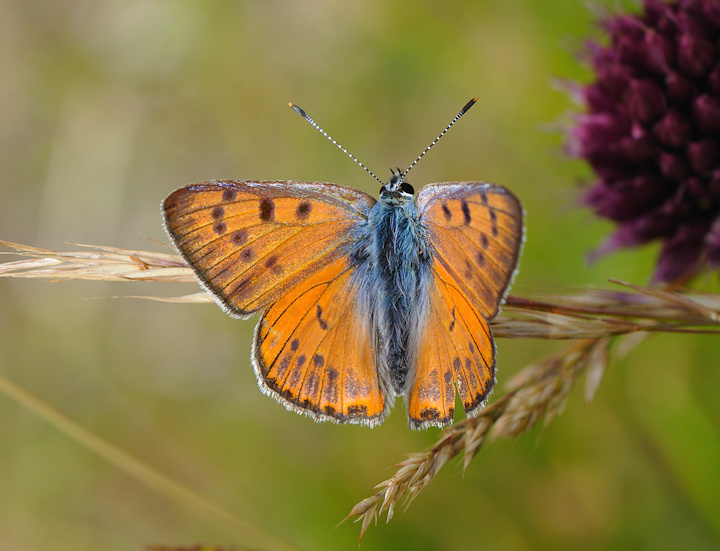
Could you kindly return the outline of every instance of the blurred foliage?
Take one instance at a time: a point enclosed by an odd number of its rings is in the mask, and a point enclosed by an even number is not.
[[[572,286],[603,285],[608,276],[645,284],[656,250],[626,251],[587,267],[584,257],[609,229],[575,204],[579,184],[590,177],[586,166],[563,158],[561,135],[552,130],[573,108],[567,96],[551,87],[552,77],[586,80],[590,75],[577,58],[585,36],[598,36],[585,2],[516,0],[437,2],[404,0],[260,2],[208,0],[3,0],[0,9],[0,164],[3,169],[0,238],[50,248],[70,242],[148,249],[147,237],[166,243],[158,204],[170,191],[190,182],[214,178],[322,180],[350,185],[375,194],[377,184],[288,109],[287,101],[297,102],[340,142],[381,176],[388,166],[407,166],[470,97],[480,96],[478,104],[413,171],[411,183],[468,179],[495,181],[512,189],[526,204],[528,237],[513,295]],[[180,294],[194,289],[80,282],[1,281],[0,290],[0,371],[6,376],[99,435],[255,525],[303,549],[350,549],[356,547],[357,525],[336,525],[405,454],[432,445],[438,431],[408,431],[400,402],[386,424],[376,429],[318,424],[292,413],[259,392],[249,360],[253,322],[232,320],[214,306],[187,306],[104,298],[124,294]],[[719,450],[720,446],[719,357],[716,337],[665,335],[653,337],[610,368],[594,402],[588,406],[575,391],[564,414],[540,434],[489,443],[464,476],[452,467],[388,525],[368,531],[362,549],[716,549],[720,544]],[[234,535],[121,473],[5,398],[0,396],[0,549],[124,550],[151,544],[238,544]],[[498,362],[500,387],[516,370],[563,345],[530,341],[500,342]]]

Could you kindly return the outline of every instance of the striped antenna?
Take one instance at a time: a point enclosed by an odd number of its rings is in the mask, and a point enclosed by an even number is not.
[[[447,132],[455,123],[458,119],[466,113],[477,101],[479,97],[475,97],[466,104],[460,111],[452,120],[448,125],[427,147],[415,160],[403,174],[405,177],[407,174],[418,162]]]
[[[301,116],[323,135],[368,173],[383,185],[386,183],[379,178],[354,156],[349,152],[340,144],[337,142],[320,127],[303,109],[293,103],[289,103],[289,106],[297,113]]]

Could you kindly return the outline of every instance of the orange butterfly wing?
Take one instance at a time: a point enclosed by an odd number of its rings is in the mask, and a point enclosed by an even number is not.
[[[257,326],[253,348],[253,363],[262,391],[273,396],[290,409],[304,412],[319,420],[379,424],[386,412],[386,392],[377,375],[366,311],[357,301],[356,281],[346,259],[353,232],[363,223],[375,200],[362,192],[331,184],[299,182],[228,182],[197,183],[175,191],[163,203],[167,231],[202,283],[229,314],[244,318],[258,310],[268,307]]]
[[[376,201],[369,196],[350,188],[330,184],[284,181],[280,182],[254,181],[212,181],[187,186],[172,193],[163,203],[167,231],[206,289],[213,294],[222,308],[232,315],[243,318],[275,302],[289,289],[346,252],[345,244],[351,231],[366,219],[366,213]]]
[[[482,404],[491,391],[495,380],[494,345],[488,324],[479,312],[455,286],[448,282],[447,273],[441,266],[431,275],[433,279],[429,299],[427,320],[420,341],[416,370],[406,397],[409,421],[413,428],[425,428],[431,426],[444,426],[453,422],[456,389],[468,414]]]
[[[426,226],[434,253],[434,263],[443,265],[452,281],[488,321],[495,316],[515,273],[524,238],[523,209],[518,199],[505,188],[493,184],[476,182],[453,182],[438,184],[431,184],[423,188],[417,198],[417,205],[422,223]]]
[[[491,184],[465,182],[461,183],[432,184],[422,189],[417,199],[420,220],[427,230],[433,252],[432,279],[429,285],[428,313],[422,335],[413,380],[406,394],[410,424],[415,428],[447,425],[453,421],[456,389],[468,415],[476,413],[493,388],[495,380],[495,348],[487,321],[496,315],[515,272],[523,240],[523,210],[517,198],[505,189]]]
[[[253,349],[253,362],[264,392],[274,396],[292,410],[304,412],[318,420],[358,423],[374,426],[381,423],[388,410],[387,391],[376,370],[367,310],[359,300],[362,295],[358,291],[361,284],[356,271],[349,268],[346,258],[339,258],[300,283],[266,311],[257,327]]]

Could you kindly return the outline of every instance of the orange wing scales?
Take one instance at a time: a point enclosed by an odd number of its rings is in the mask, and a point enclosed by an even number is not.
[[[318,419],[375,425],[380,423],[386,412],[386,392],[377,375],[370,337],[370,329],[363,308],[359,305],[352,273],[345,258],[340,258],[316,272],[288,292],[266,311],[256,329],[253,359],[262,390],[277,398],[290,409],[306,413]]]
[[[479,312],[451,282],[443,266],[437,266],[434,271],[429,300],[428,314],[424,333],[420,340],[421,345],[414,377],[406,397],[410,424],[415,428],[446,425],[453,422],[456,389],[467,415],[473,415],[489,396],[495,381],[494,346],[488,324]]]
[[[289,289],[307,276],[346,252],[344,245],[350,232],[363,218],[357,207],[349,208],[352,192],[345,189],[328,196],[324,184],[298,184],[295,189],[288,183],[209,182],[183,188],[170,195],[164,203],[167,229],[178,247],[205,286],[231,314],[244,317],[273,303]],[[362,197],[358,191],[355,200]]]
[[[434,250],[434,256],[437,264],[443,264],[455,283],[468,297],[486,319],[494,317],[515,272],[523,239],[523,210],[517,198],[505,189],[491,184],[471,183],[433,184],[423,189],[418,199],[422,222],[426,224]]]

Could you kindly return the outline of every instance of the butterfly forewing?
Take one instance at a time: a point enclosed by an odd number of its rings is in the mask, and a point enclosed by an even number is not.
[[[358,291],[360,283],[346,258],[340,258],[321,269],[292,289],[265,312],[256,330],[253,357],[254,365],[264,391],[274,396],[291,409],[304,412],[319,420],[328,420],[375,425],[381,422],[386,412],[386,393],[376,371],[367,311],[363,308]]]
[[[345,187],[319,183],[285,181],[281,182],[226,181],[195,184],[177,190],[166,199],[163,205],[167,229],[178,248],[206,287],[232,315],[244,317],[275,302],[289,289],[313,273],[347,252],[346,244],[355,229],[365,221],[367,212],[376,201],[364,193]]]
[[[444,267],[450,280],[488,320],[495,316],[515,272],[523,240],[523,211],[520,203],[515,196],[504,188],[493,184],[474,182],[454,182],[441,184],[431,184],[423,188],[416,199],[421,221],[427,230],[432,248],[434,263]]]

